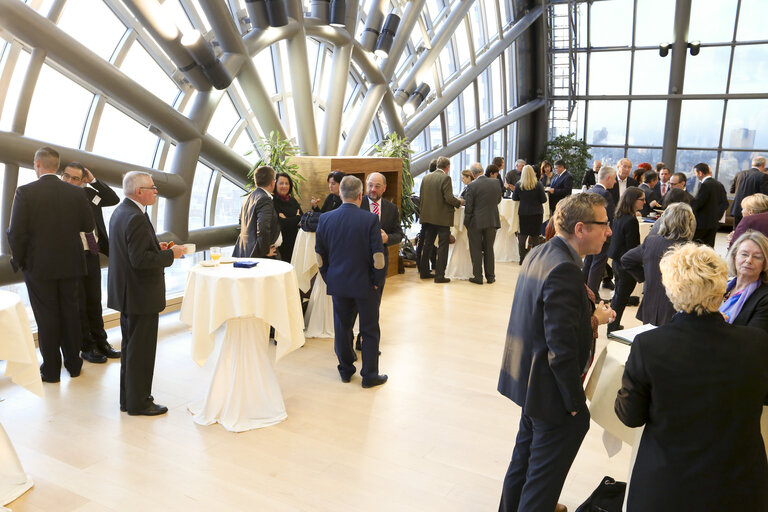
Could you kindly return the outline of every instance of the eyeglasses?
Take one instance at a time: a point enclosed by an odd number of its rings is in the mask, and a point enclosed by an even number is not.
[[[604,227],[608,227],[609,223],[609,221],[584,221],[583,224],[593,224],[600,225]]]
[[[153,185],[154,186],[146,187],[138,187],[138,189],[142,189],[153,190],[157,191],[158,189],[158,187]]]
[[[67,173],[68,172],[63,172],[65,173],[62,173],[62,178],[68,180],[75,182],[78,182],[82,180],[82,177],[74,177]]]

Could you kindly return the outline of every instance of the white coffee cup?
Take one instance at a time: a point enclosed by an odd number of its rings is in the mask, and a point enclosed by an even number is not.
[[[196,245],[194,244],[183,244],[184,252],[184,254],[194,254],[196,251]]]

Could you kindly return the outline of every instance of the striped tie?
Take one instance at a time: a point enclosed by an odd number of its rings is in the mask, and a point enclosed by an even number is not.
[[[372,203],[372,212],[378,216],[379,214],[379,207],[378,202],[374,201]]]

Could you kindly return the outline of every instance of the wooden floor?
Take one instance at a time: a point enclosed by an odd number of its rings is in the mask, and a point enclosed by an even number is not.
[[[174,313],[162,317],[153,392],[157,402],[171,408],[167,415],[153,418],[128,416],[118,408],[119,362],[97,365],[85,363],[81,377],[72,380],[63,370],[61,384],[45,384],[46,396],[43,400],[0,377],[0,418],[35,486],[8,507],[17,512],[116,511],[492,511],[497,509],[502,479],[512,452],[521,409],[495,391],[518,264],[498,264],[496,284],[479,286],[460,280],[443,286],[418,279],[414,269],[388,280],[382,306],[382,354],[379,368],[391,378],[385,386],[362,390],[358,372],[349,385],[339,381],[331,340],[313,339],[279,363],[277,369],[289,417],[279,425],[235,435],[218,426],[196,426],[185,407],[201,397],[212,369],[211,362],[201,369],[190,359],[190,333]],[[593,490],[605,474],[626,481],[630,450],[625,444],[620,453],[609,459],[601,443],[602,429],[593,423],[565,484],[561,500],[573,511]],[[627,308],[624,326],[636,325],[635,308]],[[110,330],[110,341],[119,345],[120,330]],[[603,325],[598,349],[605,344]]]

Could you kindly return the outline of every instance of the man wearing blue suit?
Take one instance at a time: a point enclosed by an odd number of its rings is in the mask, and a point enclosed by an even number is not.
[[[586,284],[593,292],[598,301],[600,297],[599,292],[600,283],[605,275],[607,262],[608,258],[607,253],[610,242],[610,238],[608,238],[600,252],[594,255],[589,255],[585,258],[583,271]],[[595,193],[603,197],[606,202],[606,209],[609,221],[612,222],[616,205],[613,200],[613,196],[610,191],[616,183],[617,177],[617,172],[613,167],[607,166],[600,169],[597,175],[597,183],[586,192],[591,193]]]
[[[553,177],[549,187],[545,188],[545,192],[549,193],[549,206],[552,214],[554,213],[557,203],[564,198],[572,194],[573,186],[573,177],[566,168],[564,160],[559,159],[554,162],[555,175]]]
[[[523,408],[512,458],[504,480],[500,506],[500,512],[553,511],[570,467],[589,428],[590,419],[582,383],[593,354],[592,308],[581,273],[582,258],[587,255],[599,253],[607,237],[611,235],[604,199],[601,195],[588,193],[573,195],[562,200],[553,220],[557,235],[546,243],[536,247],[526,256],[516,285],[498,386],[499,392]],[[594,313],[599,324],[609,320],[612,312],[608,307],[600,303]]]
[[[367,388],[384,384],[388,377],[378,373],[378,356],[380,335],[379,320],[379,288],[383,285],[386,273],[385,256],[378,216],[360,208],[362,197],[362,182],[354,176],[346,176],[340,183],[340,195],[343,203],[339,208],[321,215],[316,234],[316,253],[320,272],[327,285],[327,292],[333,300],[335,340],[334,347],[339,363],[337,367],[342,381],[349,382],[356,369],[354,363],[356,356],[353,347],[353,328],[355,316],[359,313],[359,326],[362,337],[362,387]]]

